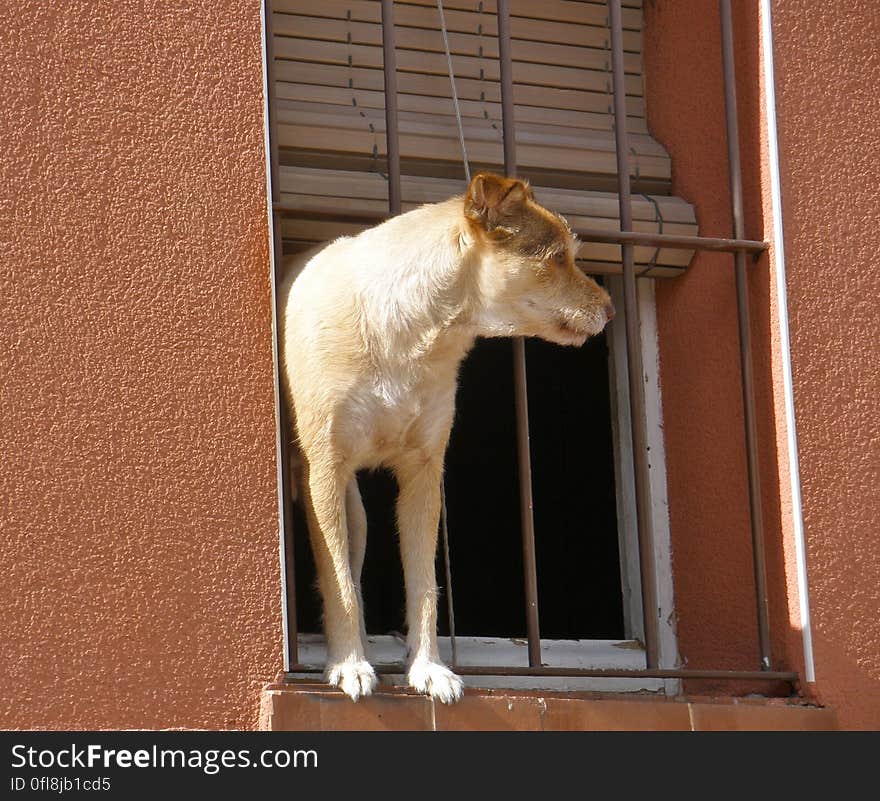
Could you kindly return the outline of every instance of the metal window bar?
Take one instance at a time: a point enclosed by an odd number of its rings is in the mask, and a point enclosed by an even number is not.
[[[281,523],[283,530],[280,534],[283,568],[281,577],[282,585],[282,614],[284,630],[284,662],[286,671],[298,663],[298,636],[295,583],[295,569],[290,464],[290,439],[291,425],[286,403],[282,397],[278,411],[280,433],[279,468],[282,504],[281,513]],[[273,15],[273,0],[265,0],[263,7],[267,82],[270,173],[272,208],[274,262],[272,266],[275,287],[280,285],[283,272],[282,210],[280,200],[279,158],[275,98]],[[280,342],[275,341],[276,363],[280,365]],[[276,304],[276,320],[280,320],[283,310]]]
[[[633,243],[621,243],[623,275],[623,286],[632,445],[635,490],[636,524],[638,543],[646,657],[647,669],[655,669],[659,667],[658,614],[652,521],[650,515],[650,497],[644,376],[636,287]],[[626,234],[633,229],[630,189],[630,171],[626,124],[626,103],[622,35],[621,8],[619,0],[608,0],[611,35],[614,122],[620,216],[620,230]]]
[[[636,232],[632,231],[620,0],[607,0],[611,35],[612,87],[620,214],[620,232],[578,230],[581,239],[621,245],[638,529],[646,652],[646,669],[595,669],[541,666],[531,496],[524,352],[521,339],[515,341],[514,359],[523,546],[525,558],[529,667],[456,666],[462,675],[726,680],[797,683],[798,673],[772,669],[766,571],[758,466],[755,406],[745,254],[757,257],[769,247],[766,242],[745,239],[736,100],[732,13],[729,0],[720,0],[723,69],[733,238],[723,238]],[[760,670],[713,670],[660,667],[653,539],[650,520],[645,402],[633,255],[636,244],[725,252],[734,254],[751,530],[760,658]],[[400,174],[392,0],[381,0],[386,98],[386,123],[390,214],[400,212]],[[289,215],[303,218],[378,223],[387,215],[361,212],[332,215],[304,212],[280,201],[277,141],[271,96],[269,106],[270,147],[276,277],[281,271],[281,216]],[[505,172],[512,175],[516,170],[508,0],[497,0]],[[285,491],[286,610],[288,674],[321,672],[319,667],[298,664],[292,541],[289,492]],[[267,69],[270,92],[274,92],[271,0],[266,1]],[[287,482],[286,446],[287,421],[282,418],[282,477]],[[403,665],[375,665],[379,673],[400,673]]]
[[[761,668],[767,670],[771,669],[767,583],[757,444],[757,438],[748,292],[745,253],[739,251],[734,254],[743,402],[753,560]],[[734,237],[741,237],[744,233],[743,200],[736,96],[732,14],[730,0],[720,0],[723,63],[731,211]]]
[[[527,377],[524,338],[516,337],[513,343],[514,386],[517,436],[517,454],[520,495],[520,507],[529,666],[534,668],[542,665],[538,607],[537,573],[534,526],[527,389]],[[508,176],[516,175],[516,156],[511,44],[508,0],[497,0],[497,15],[500,73],[504,170]]]

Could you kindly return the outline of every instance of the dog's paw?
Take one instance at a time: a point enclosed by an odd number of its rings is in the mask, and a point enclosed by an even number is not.
[[[460,699],[463,692],[463,683],[460,677],[442,664],[422,659],[413,661],[408,673],[408,681],[411,687],[420,692],[425,693],[446,704],[452,704]]]
[[[377,678],[371,665],[365,659],[356,661],[343,661],[328,666],[326,672],[326,681],[332,686],[336,686],[357,703],[359,697],[370,695],[377,684]]]

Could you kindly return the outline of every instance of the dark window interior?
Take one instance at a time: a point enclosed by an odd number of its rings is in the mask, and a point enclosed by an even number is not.
[[[526,342],[541,636],[545,638],[624,638],[617,530],[607,344],[604,333],[579,349],[558,347],[535,339]],[[526,632],[515,437],[515,419],[511,340],[480,340],[461,367],[455,422],[446,461],[446,492],[457,635],[524,636]],[[391,473],[380,471],[358,475],[369,524],[363,588],[368,633],[404,632],[404,594],[394,515],[396,483]],[[302,511],[298,509],[294,518],[298,622],[301,631],[320,631],[320,604]],[[438,549],[437,574],[441,595],[438,615],[440,634],[448,634],[442,549]]]

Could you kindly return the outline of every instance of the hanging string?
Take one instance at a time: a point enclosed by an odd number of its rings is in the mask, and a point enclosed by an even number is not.
[[[387,179],[387,177],[378,170],[378,144],[376,128],[374,124],[358,103],[357,96],[357,90],[354,85],[353,55],[351,49],[353,39],[350,24],[352,20],[352,13],[350,9],[346,13],[346,35],[348,76],[347,85],[351,92],[351,104],[358,112],[359,117],[363,119],[372,137],[371,158],[370,171],[378,173]]]
[[[480,90],[479,99],[482,109],[482,117],[484,121],[488,122],[492,130],[500,136],[501,134],[498,124],[495,120],[491,118],[486,103],[485,68],[484,29],[484,22],[483,18],[484,4],[483,0],[479,0],[477,5],[478,21],[477,26],[478,48],[478,55]]]
[[[643,192],[638,193],[653,205],[655,213],[655,222],[658,223],[658,233],[662,235],[664,232],[664,221],[661,209],[655,198]],[[655,249],[654,253],[646,267],[639,272],[637,276],[643,276],[651,271],[657,265],[657,261],[660,253],[661,248],[658,244]]]
[[[470,183],[471,175],[463,128],[461,111],[456,87],[453,64],[450,49],[444,11],[443,7],[442,0],[437,0],[438,9],[440,18],[441,27],[451,86],[452,98],[455,110],[466,180]]]
[[[455,629],[455,620],[452,590],[452,580],[447,519],[445,480],[441,478],[441,522],[442,540],[447,589],[447,609],[451,649],[451,663],[454,668],[458,663]]]
[[[450,553],[445,483],[445,479],[441,479],[441,511],[440,518],[443,550],[447,588],[447,610],[451,648],[452,666],[455,667],[458,661],[457,653]],[[461,110],[455,80],[454,70],[449,42],[444,10],[442,0],[437,0],[438,9],[451,88],[451,93],[457,122],[462,158],[466,180],[470,184],[471,174],[463,127]]]

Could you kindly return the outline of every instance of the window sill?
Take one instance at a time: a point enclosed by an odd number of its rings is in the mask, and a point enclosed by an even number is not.
[[[490,731],[640,730],[644,731],[797,730],[837,730],[836,714],[832,709],[816,707],[797,699],[693,697],[622,696],[516,690],[467,689],[461,702],[449,707],[401,687],[381,685],[373,695],[355,704],[337,690],[313,681],[280,680],[263,688],[261,700],[260,728],[264,730],[281,731],[388,730],[423,731],[481,730]]]

